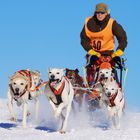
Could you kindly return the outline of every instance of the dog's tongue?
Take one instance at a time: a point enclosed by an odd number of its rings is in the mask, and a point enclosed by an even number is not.
[[[52,82],[50,84],[53,88],[56,84],[56,81]]]

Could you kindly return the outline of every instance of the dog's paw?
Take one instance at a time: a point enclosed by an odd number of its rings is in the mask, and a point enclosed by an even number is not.
[[[65,134],[67,132],[63,130],[58,131],[62,134]]]
[[[120,125],[116,125],[115,128],[115,129],[120,130]]]
[[[11,116],[10,121],[16,122],[17,121],[16,118],[12,117]]]
[[[31,115],[31,113],[29,112],[27,112],[27,117]]]

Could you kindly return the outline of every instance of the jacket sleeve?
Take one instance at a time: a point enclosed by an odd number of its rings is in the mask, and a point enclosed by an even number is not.
[[[124,51],[127,45],[127,37],[126,33],[121,25],[119,24],[115,21],[113,22],[112,31],[113,33],[116,37],[118,41],[118,46],[116,50],[121,49],[123,51]]]
[[[84,26],[80,34],[81,42],[82,47],[86,50],[84,51],[88,51],[87,52],[91,49],[93,48],[90,46],[90,40],[87,36],[85,32],[85,26]]]

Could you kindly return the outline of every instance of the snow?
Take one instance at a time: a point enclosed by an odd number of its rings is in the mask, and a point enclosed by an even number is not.
[[[14,109],[16,110],[17,114],[17,122],[12,122],[9,120],[10,116],[7,106],[7,99],[0,99],[0,140],[21,140],[19,139],[26,140],[79,140],[117,140],[140,140],[140,124],[139,126],[140,118],[140,112],[136,111],[126,111],[126,112],[121,121],[121,127],[119,130],[113,129],[109,127],[105,111],[103,110],[98,110],[94,112],[90,113],[86,112],[83,106],[83,111],[79,112],[75,113],[77,114],[71,113],[71,114],[69,118],[68,125],[68,132],[65,134],[61,134],[58,132],[58,128],[59,124],[58,124],[57,120],[54,119],[53,114],[53,113],[50,106],[45,98],[45,96],[41,96],[40,99],[41,102],[39,114],[39,121],[35,123],[34,114],[34,104],[31,100],[29,106],[29,107],[31,114],[28,119],[27,122],[27,128],[22,128],[22,109],[14,105]]]

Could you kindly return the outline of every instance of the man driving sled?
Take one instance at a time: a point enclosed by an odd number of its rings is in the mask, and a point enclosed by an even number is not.
[[[81,44],[83,48],[87,51],[86,60],[87,58],[87,64],[86,69],[87,77],[86,77],[88,84],[88,86],[92,86],[95,79],[94,80],[94,75],[96,71],[96,66],[98,65],[94,63],[102,56],[111,56],[112,60],[116,63],[120,58],[120,56],[122,56],[127,45],[127,38],[126,33],[121,25],[116,22],[116,20],[112,19],[109,12],[108,7],[105,3],[100,3],[96,5],[95,11],[93,16],[86,18],[84,27],[83,28],[80,35],[81,39]],[[114,38],[115,36],[118,42],[118,46],[116,50],[117,51],[114,51],[115,45],[115,40]]]

